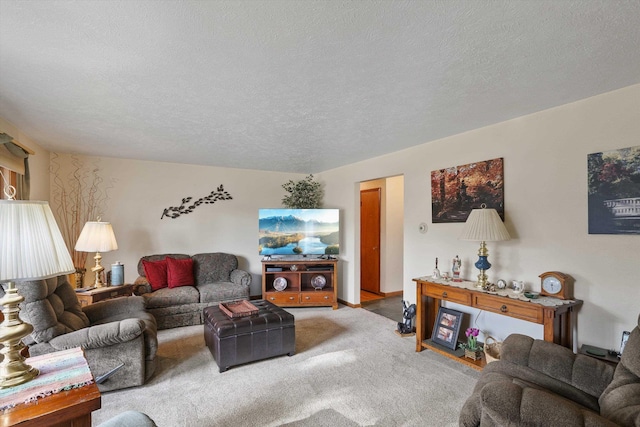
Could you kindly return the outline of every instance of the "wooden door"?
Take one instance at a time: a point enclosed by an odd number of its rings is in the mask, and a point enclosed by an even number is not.
[[[380,221],[381,199],[381,188],[375,188],[360,191],[360,198],[361,207],[360,214],[360,251],[361,255],[360,264],[360,282],[361,290],[377,293],[380,293]]]

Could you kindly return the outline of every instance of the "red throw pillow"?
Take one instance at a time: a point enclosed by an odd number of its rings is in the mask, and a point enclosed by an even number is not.
[[[167,256],[168,287],[171,288],[182,286],[194,286],[193,261],[191,258],[181,259],[174,259]]]
[[[166,258],[165,260],[155,261],[149,261],[143,260],[142,262],[145,273],[147,280],[151,286],[152,290],[156,291],[157,290],[168,286],[167,267],[167,263]]]

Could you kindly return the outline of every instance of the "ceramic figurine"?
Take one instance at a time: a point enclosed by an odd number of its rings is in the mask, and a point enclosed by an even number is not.
[[[461,282],[460,275],[461,261],[457,254],[456,256],[453,260],[452,267],[452,273],[453,281],[457,282]]]

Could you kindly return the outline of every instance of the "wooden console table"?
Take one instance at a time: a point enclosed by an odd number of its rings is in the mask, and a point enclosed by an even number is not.
[[[475,361],[455,356],[432,345],[424,340],[431,338],[438,311],[442,301],[447,301],[543,325],[544,329],[544,340],[556,343],[572,349],[573,345],[573,324],[572,314],[575,308],[580,307],[584,301],[579,300],[563,301],[552,298],[550,302],[557,302],[559,305],[545,305],[539,302],[517,299],[490,293],[474,287],[474,282],[447,282],[426,277],[412,279],[416,282],[416,351],[420,353],[425,347],[455,359],[476,369],[481,369],[486,364],[485,360]]]

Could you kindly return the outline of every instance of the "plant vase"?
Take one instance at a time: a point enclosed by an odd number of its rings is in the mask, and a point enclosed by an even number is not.
[[[482,350],[478,349],[473,350],[466,348],[465,349],[465,357],[467,358],[475,361],[481,359],[482,355]]]
[[[86,269],[82,268],[76,268],[76,270],[74,274],[75,283],[75,287],[78,288],[82,288],[84,285],[84,278],[86,271]]]

